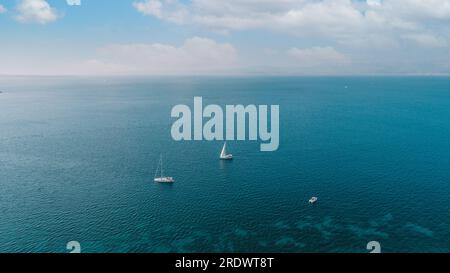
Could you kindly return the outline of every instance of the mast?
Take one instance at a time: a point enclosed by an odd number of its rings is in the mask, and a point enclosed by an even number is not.
[[[162,178],[163,176],[163,169],[162,160],[162,156],[161,154],[160,159],[158,163],[157,168],[155,174],[155,178],[154,176],[155,180],[157,178]],[[161,175],[162,176],[158,177],[158,172],[161,171]]]
[[[156,179],[157,177],[160,165],[160,162],[158,162],[156,171],[155,172],[154,178]]]
[[[163,178],[164,177],[163,172],[163,160],[162,153],[160,157],[161,171],[161,178]]]

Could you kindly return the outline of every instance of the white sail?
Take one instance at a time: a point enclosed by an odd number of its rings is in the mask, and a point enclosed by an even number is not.
[[[220,159],[223,160],[229,160],[233,159],[233,155],[227,153],[227,145],[225,141],[221,154],[220,155]]]
[[[228,144],[225,143],[222,150],[220,157],[222,158],[226,157],[227,153],[226,146]]]

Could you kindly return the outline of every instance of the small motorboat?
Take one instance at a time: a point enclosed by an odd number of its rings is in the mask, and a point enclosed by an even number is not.
[[[318,198],[316,197],[312,197],[309,201],[310,204],[315,204],[318,200]]]

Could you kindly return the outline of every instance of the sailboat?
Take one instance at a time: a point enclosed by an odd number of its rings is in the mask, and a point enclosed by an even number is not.
[[[233,159],[233,155],[232,154],[228,154],[227,151],[227,143],[225,142],[221,153],[220,155],[220,159],[223,160],[231,160]]]
[[[157,171],[156,169],[155,175],[154,182],[161,183],[174,183],[175,181],[173,177],[168,177],[164,176],[163,165],[163,159],[161,154],[160,160],[158,164]],[[159,173],[159,177],[158,175]]]

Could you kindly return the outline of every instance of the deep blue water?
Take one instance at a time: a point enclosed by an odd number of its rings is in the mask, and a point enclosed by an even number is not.
[[[439,77],[273,78],[71,78],[0,78],[0,155],[0,252],[66,252],[66,243],[73,240],[80,241],[83,252],[365,252],[368,241],[380,241],[383,252],[450,252],[450,78]],[[236,157],[233,162],[219,162],[218,157],[222,142],[174,142],[170,135],[170,109],[178,103],[192,105],[194,96],[203,96],[204,104],[280,104],[281,148],[275,153],[260,153],[258,142],[230,142],[229,149]],[[154,172],[161,152],[165,156],[168,173],[178,180],[173,186],[153,184]],[[315,194],[320,200],[315,206],[308,205],[308,199]]]

